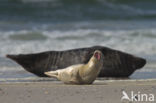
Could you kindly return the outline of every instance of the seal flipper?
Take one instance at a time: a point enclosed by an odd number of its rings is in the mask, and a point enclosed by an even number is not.
[[[43,73],[48,76],[57,78],[58,80],[58,72],[56,71],[51,71]]]

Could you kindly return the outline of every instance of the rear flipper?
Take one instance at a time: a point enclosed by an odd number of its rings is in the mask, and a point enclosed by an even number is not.
[[[58,78],[58,71],[47,71],[49,72],[44,72],[45,75],[52,77]]]

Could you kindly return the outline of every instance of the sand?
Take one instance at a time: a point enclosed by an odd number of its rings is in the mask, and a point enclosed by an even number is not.
[[[147,101],[137,102],[138,101],[133,102],[126,100],[121,101],[122,95],[123,97],[122,91],[124,91],[130,96],[131,91],[134,91],[134,93],[145,94],[152,94],[156,96],[156,82],[155,78],[150,80],[97,80],[91,85],[66,85],[61,82],[57,81],[50,81],[42,82],[44,81],[36,82],[12,82],[14,83],[8,82],[1,82],[0,85],[0,103],[156,103],[156,97],[154,98],[155,100],[154,102],[145,102]]]

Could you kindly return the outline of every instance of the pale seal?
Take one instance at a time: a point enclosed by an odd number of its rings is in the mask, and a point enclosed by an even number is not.
[[[63,69],[61,69],[54,71],[45,72],[45,74],[51,77],[53,77],[57,78],[57,79],[62,81],[67,84],[92,84],[94,80],[95,80],[99,73],[103,65],[103,54],[98,50],[96,50],[93,55],[90,59],[89,62],[85,64],[81,64],[73,65]]]
[[[45,76],[47,76],[43,73],[47,71],[56,70],[61,68],[65,68],[72,65],[79,64],[87,63],[95,50],[99,50],[103,53],[104,57],[103,60],[103,64],[104,64],[100,72],[99,77],[127,77],[131,75],[135,70],[141,68],[146,64],[146,60],[140,57],[137,57],[127,53],[116,50],[101,46],[92,46],[94,47],[81,48],[69,50],[61,51],[49,51],[40,53],[30,54],[9,55],[7,55],[7,57],[15,61],[19,64],[26,70],[36,75],[44,77]]]

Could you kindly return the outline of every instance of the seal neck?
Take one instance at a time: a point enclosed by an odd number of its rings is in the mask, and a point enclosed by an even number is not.
[[[93,56],[92,57],[87,64],[88,67],[94,67],[97,63],[98,65],[98,60]]]

